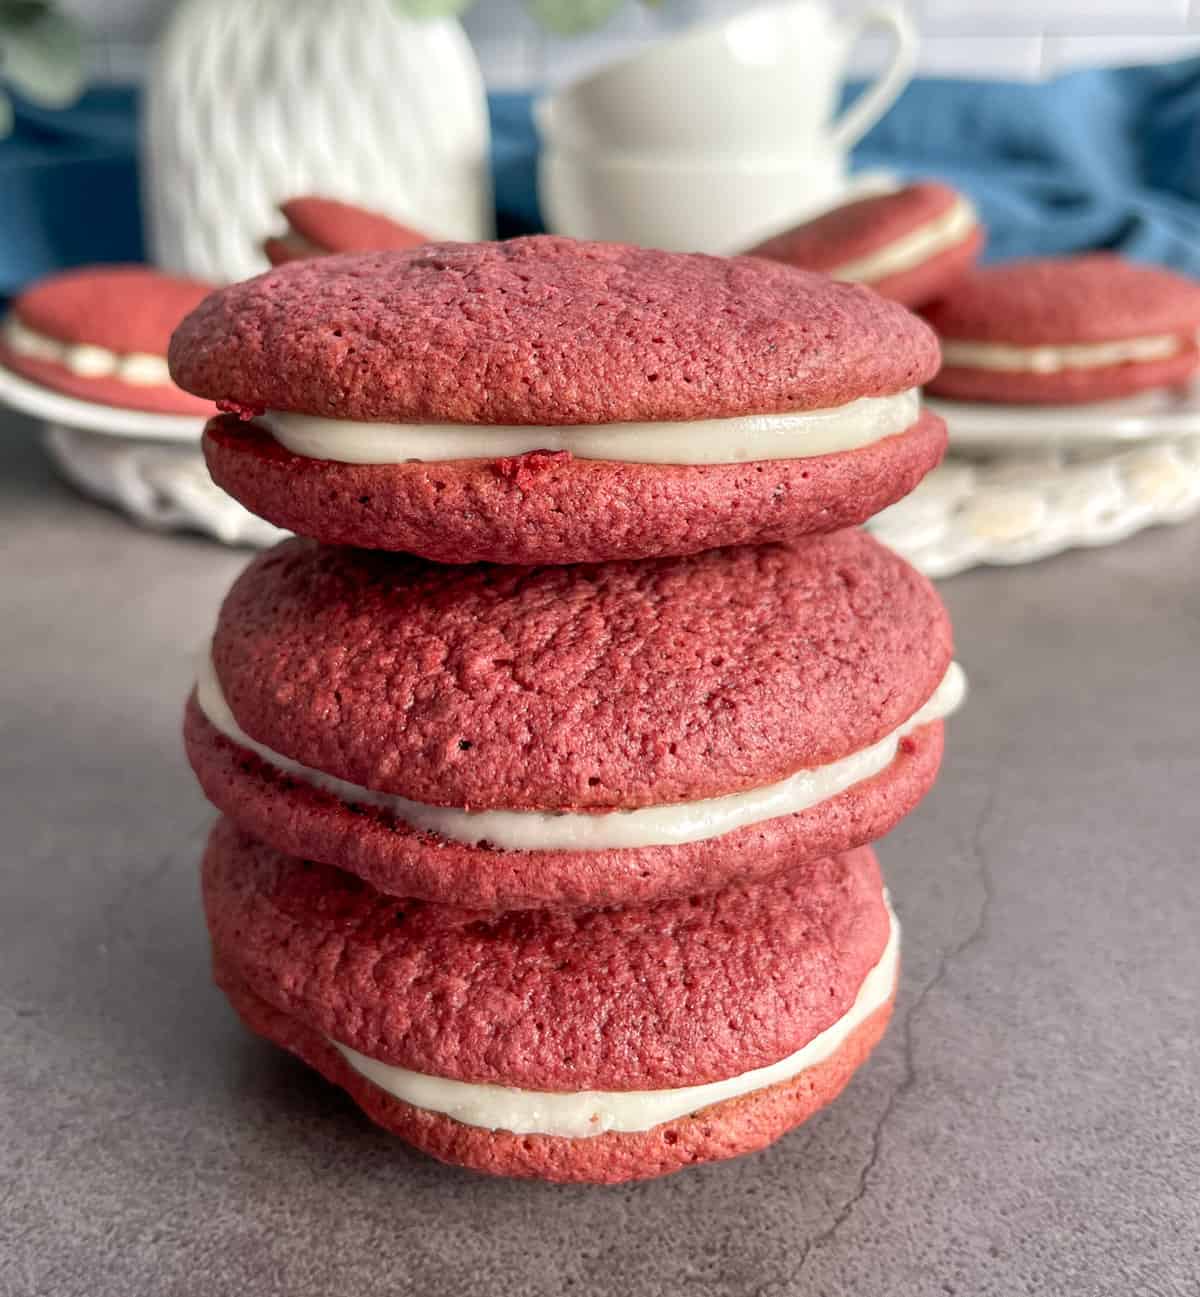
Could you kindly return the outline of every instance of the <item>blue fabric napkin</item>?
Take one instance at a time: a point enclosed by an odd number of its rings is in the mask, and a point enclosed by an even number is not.
[[[938,176],[963,189],[977,203],[989,228],[988,260],[1106,247],[1200,275],[1200,58],[1164,64],[1072,73],[1044,83],[985,82],[945,79],[917,79],[854,152],[855,169],[884,168],[906,176]],[[136,166],[136,95],[127,89],[92,90],[73,110],[46,113],[20,104],[15,133],[0,142],[0,295],[54,269],[85,262],[141,259],[143,250]],[[492,95],[493,156],[499,232],[504,236],[541,229],[535,187],[536,145],[528,94]]]
[[[1133,68],[1081,71],[1039,84],[933,79],[916,80],[855,150],[855,167],[888,167],[905,175],[942,177],[972,196],[989,230],[988,261],[1099,248],[1117,249],[1135,259],[1160,262],[1200,277],[1200,58]]]
[[[56,269],[93,262],[141,261],[144,255],[136,160],[136,95],[129,89],[92,89],[69,111],[47,111],[17,102],[15,130],[0,142],[0,297],[12,293],[24,284]]]

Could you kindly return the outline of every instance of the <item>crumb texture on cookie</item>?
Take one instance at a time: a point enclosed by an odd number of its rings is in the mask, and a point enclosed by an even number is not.
[[[327,1039],[257,996],[239,976],[218,961],[215,967],[216,979],[247,1028],[293,1053],[318,1070],[328,1081],[346,1090],[373,1122],[440,1161],[491,1175],[579,1183],[612,1184],[672,1174],[688,1166],[739,1156],[765,1147],[834,1101],[883,1035],[895,1001],[889,1002],[858,1028],[833,1057],[790,1080],[639,1133],[610,1132],[585,1140],[481,1130],[397,1100],[354,1072]]]
[[[332,1042],[353,1070],[399,1100],[483,1129],[587,1139],[609,1132],[641,1133],[797,1077],[833,1057],[853,1032],[893,998],[898,975],[901,931],[889,904],[890,932],[883,954],[864,978],[848,1011],[798,1049],[769,1064],[701,1085],[613,1090],[588,1089],[569,1091],[536,1090],[459,1081],[381,1063],[338,1043]]]
[[[170,351],[172,373],[179,385],[201,396],[255,408],[364,420],[516,425],[557,425],[708,418],[836,406],[861,396],[883,396],[920,385],[938,368],[937,340],[922,322],[868,290],[755,258],[719,258],[537,236],[496,243],[427,245],[418,249],[298,261],[214,293],[177,329]]]
[[[225,416],[210,421],[203,437],[204,454],[214,481],[253,512],[290,531],[329,543],[412,553],[444,563],[570,563],[689,554],[718,547],[781,541],[856,525],[908,493],[943,456],[947,435],[944,423],[926,409],[909,430],[852,451],[791,460],[691,465],[639,464],[579,459],[567,453],[534,453],[496,460],[368,465],[339,463],[292,454],[256,423]]]
[[[951,663],[952,639],[947,613],[928,580],[862,532],[848,530],[795,545],[720,550],[680,559],[535,568],[480,566],[449,569],[414,558],[285,542],[256,559],[236,581],[223,606],[211,648],[220,689],[241,730],[270,750],[350,783],[437,806],[540,810],[633,808],[717,796],[773,782],[859,751],[893,732],[929,699]]]
[[[801,860],[841,852],[882,837],[921,801],[935,780],[943,748],[943,723],[930,724],[902,741],[896,757],[882,772],[804,811],[754,824],[717,837],[673,846],[588,850],[505,851],[447,840],[419,830],[371,805],[351,805],[314,785],[289,776],[226,739],[204,716],[193,697],[186,708],[185,735],[189,759],[208,800],[252,835],[286,853],[331,863],[361,876],[385,893],[480,909],[567,908],[637,903],[710,891],[735,880],[748,881],[773,877]]]
[[[945,295],[922,310],[925,318],[947,339],[1032,346],[1057,343],[1072,344],[1185,333],[1193,335],[1200,326],[1200,284],[1164,268],[1134,263],[1112,253],[1095,253],[1072,257],[1023,260],[975,269],[956,282]]]
[[[868,848],[796,866],[773,881],[642,906],[583,911],[529,911],[489,914],[390,898],[340,870],[280,855],[222,820],[213,833],[204,863],[204,898],[216,957],[234,968],[257,995],[319,1032],[381,1062],[451,1079],[557,1091],[657,1089],[708,1083],[771,1064],[796,1051],[847,1013],[885,948],[891,928],[876,859]]]
[[[199,666],[194,698],[209,723],[239,749],[252,753],[283,776],[320,788],[350,807],[380,809],[387,817],[444,840],[511,851],[598,851],[681,845],[719,837],[771,820],[803,813],[888,769],[906,739],[931,724],[939,723],[959,708],[966,692],[965,675],[958,663],[952,663],[934,693],[914,715],[878,742],[827,765],[797,770],[787,778],[722,796],[610,811],[484,809],[438,806],[352,784],[296,762],[254,740],[241,729],[224,698],[211,659]]]

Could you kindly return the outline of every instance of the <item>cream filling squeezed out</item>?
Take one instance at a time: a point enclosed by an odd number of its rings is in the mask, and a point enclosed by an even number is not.
[[[960,199],[947,213],[921,226],[876,252],[837,267],[829,272],[833,278],[844,281],[869,283],[911,269],[963,241],[977,225],[976,213],[968,200]]]
[[[282,446],[300,456],[354,464],[390,464],[500,458],[541,450],[566,450],[577,458],[632,463],[671,464],[719,464],[811,457],[857,449],[904,431],[916,423],[921,409],[916,388],[888,396],[862,398],[828,409],[691,421],[622,423],[554,427],[366,422],[271,411],[257,419]]]
[[[961,704],[967,687],[962,667],[952,662],[932,696],[908,721],[876,743],[838,761],[809,770],[802,770],[779,782],[733,794],[694,801],[596,813],[490,810],[471,811],[416,802],[397,795],[371,790],[305,766],[253,740],[239,727],[222,693],[210,656],[205,654],[195,687],[198,704],[212,725],[235,744],[249,750],[274,767],[326,791],[347,803],[377,806],[417,829],[468,845],[484,843],[506,850],[598,850],[682,844],[720,836],[745,826],[803,811],[880,772],[894,759],[900,740],[917,728],[948,716]]]
[[[354,1071],[391,1095],[418,1108],[436,1112],[467,1125],[517,1134],[541,1134],[580,1139],[608,1132],[638,1132],[690,1115],[715,1104],[784,1082],[829,1059],[841,1047],[852,1032],[888,1001],[894,991],[899,968],[900,928],[885,891],[890,924],[889,938],[879,962],[868,972],[849,1011],[801,1049],[772,1064],[719,1081],[673,1089],[638,1091],[541,1092],[440,1078],[379,1062],[335,1041],[331,1041]]]
[[[64,342],[32,330],[10,313],[3,326],[3,341],[15,354],[59,364],[77,376],[92,378],[113,378],[134,386],[170,386],[172,382],[165,356],[136,352],[120,354],[92,344]]]
[[[1179,353],[1190,339],[1177,335],[1152,336],[1097,343],[1020,346],[1001,343],[949,340],[942,340],[943,365],[1004,371],[1048,374],[1073,369],[1089,369],[1133,362],[1142,362],[1168,358]]]

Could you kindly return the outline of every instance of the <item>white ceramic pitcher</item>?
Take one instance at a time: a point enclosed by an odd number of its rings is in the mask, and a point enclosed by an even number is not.
[[[798,158],[844,154],[892,104],[912,76],[919,38],[902,4],[879,4],[850,19],[838,19],[823,0],[793,0],[755,9],[692,28],[608,66],[539,101],[534,112],[545,145],[608,155],[676,156],[757,155]],[[851,51],[866,32],[877,27],[892,35],[893,50],[889,65],[840,117],[834,118]]]

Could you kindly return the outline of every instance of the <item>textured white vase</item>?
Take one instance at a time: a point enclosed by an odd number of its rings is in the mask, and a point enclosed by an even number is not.
[[[162,268],[217,280],[239,279],[266,267],[259,244],[282,226],[275,204],[299,193],[315,193],[362,203],[440,238],[477,239],[491,234],[487,107],[480,69],[462,27],[453,19],[406,19],[392,0],[183,0],[163,35],[147,82],[142,143],[144,198],[151,254]]]

